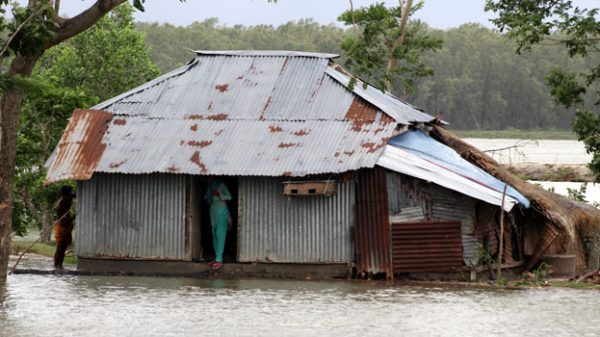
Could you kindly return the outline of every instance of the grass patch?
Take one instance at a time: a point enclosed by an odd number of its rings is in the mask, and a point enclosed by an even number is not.
[[[550,281],[547,283],[554,287],[570,288],[575,289],[599,289],[600,291],[600,284],[592,282],[588,282],[584,281],[577,283],[573,282],[575,281],[561,280],[563,281]]]
[[[499,138],[516,139],[554,140],[577,140],[576,134],[570,131],[551,131],[529,130],[524,130],[511,129],[507,130],[499,130],[495,131],[489,130],[485,130],[481,131],[477,130],[465,130],[461,131],[453,130],[460,138],[488,138],[495,139]]]
[[[51,244],[37,243],[30,249],[29,249],[28,253],[31,253],[49,257],[53,257],[55,250],[55,245]],[[24,250],[28,248],[34,241],[13,241],[11,244],[11,250],[13,254],[18,255],[22,254]],[[70,256],[69,250],[67,250],[67,255],[64,260],[64,264],[77,264],[77,258],[74,256]]]

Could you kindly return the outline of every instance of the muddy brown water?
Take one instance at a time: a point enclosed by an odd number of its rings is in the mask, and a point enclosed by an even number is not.
[[[600,292],[564,289],[503,290],[475,288],[402,286],[398,284],[375,281],[300,281],[251,279],[229,280],[213,280],[182,278],[109,277],[35,275],[12,275],[5,286],[0,288],[0,336],[312,336],[316,335],[329,336],[598,336],[600,325]]]

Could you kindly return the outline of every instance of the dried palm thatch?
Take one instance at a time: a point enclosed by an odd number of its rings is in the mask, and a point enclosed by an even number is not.
[[[518,178],[500,165],[488,155],[463,141],[455,135],[438,124],[431,127],[430,135],[452,148],[465,159],[512,186],[530,200],[532,208],[546,219],[546,230],[527,269],[530,269],[553,241],[558,240],[565,251],[571,250],[578,255],[578,266],[583,254],[583,243],[581,242],[582,234],[594,233],[600,230],[600,211],[591,205],[574,202],[562,196],[543,189]]]

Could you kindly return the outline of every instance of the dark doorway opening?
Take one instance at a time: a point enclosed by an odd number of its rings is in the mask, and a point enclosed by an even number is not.
[[[227,233],[223,257],[224,263],[237,262],[238,218],[238,178],[230,176],[217,176],[216,178],[224,182],[231,195],[232,200],[227,202],[228,208],[233,221],[230,229]],[[204,197],[206,195],[208,183],[205,179],[201,179],[200,184],[200,224],[201,242],[203,257],[206,261],[210,261],[214,259],[214,253],[212,231],[210,216],[210,206]]]

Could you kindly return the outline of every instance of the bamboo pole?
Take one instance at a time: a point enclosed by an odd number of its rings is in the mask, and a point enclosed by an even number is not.
[[[508,186],[506,183],[503,190],[502,201],[500,207],[500,228],[499,249],[497,263],[497,270],[496,281],[500,280],[501,276],[501,270],[503,253],[504,235],[504,206],[507,188]]]

